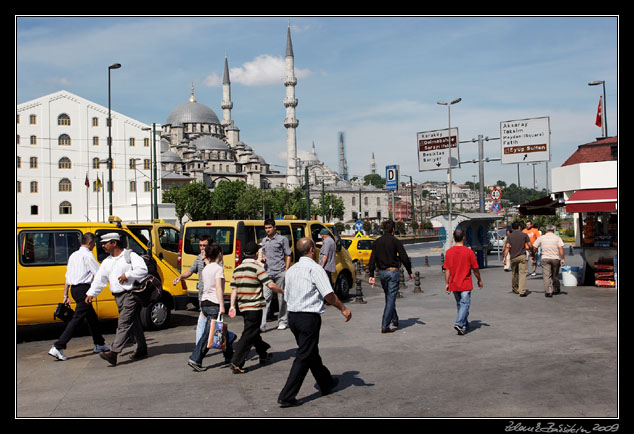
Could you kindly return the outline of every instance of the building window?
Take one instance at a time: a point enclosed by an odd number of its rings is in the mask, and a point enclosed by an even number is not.
[[[38,206],[36,205],[32,205],[31,208],[31,215],[38,215]]]
[[[356,201],[355,196],[352,196],[352,206],[355,206],[356,205]]]
[[[129,141],[129,145],[130,147],[134,147],[135,145],[135,138],[130,138]]]
[[[149,159],[144,159],[144,170],[150,170],[151,168],[151,160]]]
[[[95,157],[92,161],[92,168],[95,169],[99,169],[100,167],[100,162],[99,158]]]
[[[35,115],[30,115],[29,120],[30,118],[30,124],[32,125],[36,125],[37,123],[37,116]]]
[[[129,160],[129,168],[133,170],[136,168],[136,160],[137,159],[133,158]]]
[[[16,135],[16,144],[19,145],[20,143],[20,136],[18,135]]]
[[[59,210],[59,214],[62,215],[67,215],[72,214],[72,205],[67,201],[63,201],[65,202],[60,203]]]
[[[22,191],[21,185],[21,181],[17,181],[16,190],[17,193],[21,193]]]
[[[92,120],[92,126],[94,127],[98,127],[99,125],[99,119],[97,117],[93,117]]]
[[[149,138],[144,138],[144,147],[148,147],[150,146],[150,142]]]
[[[30,192],[33,193],[37,193],[38,191],[38,182],[36,181],[31,181],[30,184]]]
[[[132,192],[136,192],[136,181],[130,181],[129,186],[130,184],[130,190],[128,191]]]
[[[92,140],[93,144],[93,146],[99,146],[99,138],[100,137],[94,136]]]
[[[368,198],[367,195],[364,199],[364,205],[368,205]]]
[[[58,188],[59,192],[71,192],[72,190],[72,185],[71,181],[67,178],[64,178],[60,180]]]
[[[21,168],[21,158],[20,156],[16,156],[16,168]]]
[[[30,157],[30,168],[32,169],[36,169],[38,166],[38,161],[37,157]]]
[[[144,184],[144,191],[146,192],[150,192],[151,190],[151,182],[149,181],[145,181]]]
[[[66,134],[63,134],[59,136],[58,141],[58,145],[63,146],[70,146],[71,142],[71,141],[70,137]]]
[[[62,157],[59,161],[58,164],[58,168],[61,169],[71,169],[72,164],[70,159],[66,157]]]
[[[377,201],[376,205],[378,206],[382,205],[380,203],[380,197],[377,197],[377,199],[376,203]]]
[[[32,145],[36,145],[37,143],[37,139],[35,135],[31,135],[33,136],[30,136],[30,144]]]
[[[18,113],[16,116],[16,120],[17,124],[20,124],[20,116]]]
[[[67,114],[63,113],[58,116],[58,125],[69,126],[71,125],[71,121],[69,116]]]

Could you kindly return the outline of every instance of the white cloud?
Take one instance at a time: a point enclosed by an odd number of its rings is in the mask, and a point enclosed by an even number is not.
[[[232,83],[239,83],[248,86],[259,86],[273,84],[279,84],[283,79],[285,75],[285,59],[281,57],[265,54],[257,56],[254,60],[244,63],[241,67],[230,68],[229,74]],[[222,83],[222,76],[214,71],[204,79],[204,84],[211,87],[220,86]],[[303,78],[309,76],[312,72],[308,69],[295,68],[295,74],[297,78]]]

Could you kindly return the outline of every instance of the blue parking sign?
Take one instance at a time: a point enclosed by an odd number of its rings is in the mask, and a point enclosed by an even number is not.
[[[390,166],[386,166],[386,190],[391,191],[398,190],[398,177],[399,179],[398,172],[399,170],[397,165],[392,165]]]

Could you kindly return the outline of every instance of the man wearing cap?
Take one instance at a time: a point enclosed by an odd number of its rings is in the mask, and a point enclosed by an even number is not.
[[[264,364],[272,356],[267,352],[271,345],[262,340],[260,333],[260,326],[262,319],[263,311],[266,306],[266,302],[263,293],[263,286],[267,286],[274,292],[284,294],[283,290],[271,280],[261,263],[255,259],[260,247],[251,241],[246,244],[243,251],[245,257],[241,264],[234,269],[230,285],[232,290],[229,314],[230,318],[235,318],[237,313],[236,304],[244,321],[244,326],[242,334],[236,346],[231,362],[231,368],[234,374],[241,374],[247,372],[244,365],[250,349],[254,345],[259,358],[260,364]]]
[[[560,286],[559,275],[560,267],[565,265],[564,248],[563,240],[559,236],[555,234],[555,226],[548,224],[545,234],[536,239],[534,246],[536,248],[541,247],[542,256],[541,261],[544,285],[545,289],[545,296],[549,297],[560,292]]]
[[[336,262],[335,258],[336,248],[335,243],[329,230],[324,227],[320,232],[321,237],[323,242],[319,255],[319,262],[322,267],[326,272],[332,287],[333,284],[332,277],[336,270]]]
[[[104,251],[110,255],[102,261],[101,265],[86,295],[85,303],[91,303],[109,283],[110,290],[113,295],[119,311],[118,323],[115,337],[109,351],[100,353],[100,357],[109,362],[112,366],[116,365],[118,355],[123,349],[128,339],[133,336],[136,342],[136,350],[130,355],[130,359],[139,359],[147,356],[147,346],[139,315],[141,307],[136,301],[131,292],[134,283],[147,276],[148,270],[144,260],[134,252],[130,252],[130,264],[125,260],[120,234],[112,232],[102,236],[100,242]]]

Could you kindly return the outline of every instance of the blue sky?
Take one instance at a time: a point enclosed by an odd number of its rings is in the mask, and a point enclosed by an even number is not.
[[[112,72],[112,109],[148,124],[165,122],[171,110],[188,100],[193,82],[196,98],[222,118],[222,77],[225,53],[228,57],[232,86],[232,118],[240,130],[240,138],[277,169],[284,171],[286,144],[283,74],[287,27],[290,19],[297,79],[297,149],[309,151],[314,141],[319,160],[338,171],[338,132],[344,132],[349,173],[362,176],[370,172],[371,152],[375,154],[378,173],[385,177],[385,166],[398,164],[403,174],[412,175],[415,181],[447,181],[447,171],[417,171],[416,132],[447,128],[447,108],[436,103],[462,98],[451,110],[451,127],[458,127],[460,142],[483,136],[499,138],[501,121],[549,116],[551,132],[551,168],[558,167],[581,145],[602,135],[594,122],[602,86],[587,86],[590,81],[606,80],[608,135],[618,135],[618,86],[619,22],[616,16],[570,16],[354,17],[350,16],[158,17],[87,17],[17,16],[16,20],[15,59],[16,104],[63,89],[107,107],[107,66],[119,62],[123,68]],[[485,164],[485,184],[494,184],[498,179],[517,184],[517,166],[491,162]],[[473,181],[479,170],[475,163],[453,170],[454,182]],[[460,160],[465,161],[478,157],[476,144],[460,143]],[[485,157],[500,158],[500,141],[491,139],[484,147]],[[521,186],[533,186],[533,167],[520,165]],[[537,188],[545,188],[546,170],[544,163],[535,167]]]

